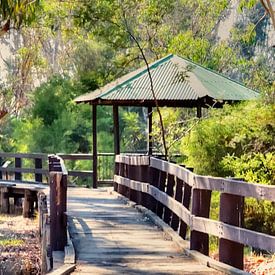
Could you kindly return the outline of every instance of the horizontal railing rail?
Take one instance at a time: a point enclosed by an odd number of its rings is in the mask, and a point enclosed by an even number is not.
[[[34,154],[26,153],[8,153],[0,152],[0,180],[6,180],[25,181],[39,183],[47,183],[49,174],[48,169],[47,154],[40,154],[32,153]]]
[[[98,176],[98,182],[101,183],[111,183],[113,182],[114,170],[115,154],[113,153],[99,153],[97,154],[98,164],[97,174]],[[75,161],[89,161],[89,165],[83,163],[85,167],[90,167],[92,168],[93,155],[91,154],[58,154],[63,160],[67,162],[67,167],[70,167],[70,161],[74,162]],[[76,177],[82,179],[87,179],[91,181],[93,176],[93,171],[91,170],[69,169],[68,170],[68,175],[74,177]],[[88,182],[88,185],[92,185],[91,182]]]
[[[184,167],[155,158],[147,156],[134,156],[118,155],[116,158],[114,182],[114,186],[115,190],[132,200],[148,208],[154,212],[167,223],[185,239],[187,235],[187,227],[190,231],[190,248],[198,251],[206,255],[209,255],[209,235],[213,235],[219,238],[219,259],[220,261],[242,269],[243,267],[243,244],[264,250],[275,252],[275,236],[270,235],[250,230],[243,228],[243,220],[244,198],[248,197],[275,202],[275,186],[255,184],[233,179],[202,176],[196,174]],[[218,191],[221,193],[220,202],[220,221],[209,219],[211,195],[211,191]]]
[[[38,183],[48,183],[49,172],[48,165],[48,154],[32,153],[12,153],[0,152],[0,180],[21,181]],[[93,171],[88,168],[92,168],[93,154],[56,154],[65,162],[68,169],[68,174],[71,182],[79,181],[77,183],[92,186]],[[98,153],[98,179],[99,183],[113,183],[114,167],[114,161],[115,157],[114,153]],[[78,165],[74,165],[76,161],[79,161]],[[88,161],[88,164],[83,162]],[[74,168],[78,166],[80,168]]]

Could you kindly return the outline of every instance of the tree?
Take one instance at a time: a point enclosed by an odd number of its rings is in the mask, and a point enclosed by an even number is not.
[[[18,29],[19,28],[23,25],[28,25],[34,21],[36,17],[36,13],[37,9],[41,7],[41,0],[1,0],[0,3],[0,36],[4,35],[7,32],[11,29],[14,28]]]

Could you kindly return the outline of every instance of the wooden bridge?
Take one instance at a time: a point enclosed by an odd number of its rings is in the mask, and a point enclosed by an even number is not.
[[[13,181],[13,185],[5,189],[6,194],[10,194],[15,185],[23,183],[22,173],[28,174],[33,173],[36,180],[48,182],[50,187],[50,220],[43,221],[43,217],[47,217],[47,209],[43,208],[41,223],[42,230],[50,227],[50,236],[43,247],[49,252],[43,254],[48,265],[45,265],[45,271],[51,267],[51,255],[50,251],[66,249],[67,241],[67,225],[76,250],[76,274],[184,274],[231,273],[242,274],[244,245],[275,253],[275,237],[243,228],[243,220],[244,198],[248,197],[275,202],[275,187],[258,184],[247,183],[239,180],[201,176],[184,167],[152,157],[133,155],[116,155],[113,185],[113,189],[66,188],[69,174],[60,156],[49,156],[48,165],[45,157],[42,161],[34,161],[35,166],[40,163],[39,167],[29,168],[18,167],[20,162],[15,160],[19,158],[37,159],[37,155],[0,154],[2,158],[1,177],[8,176],[1,184]],[[219,221],[209,219],[211,196],[212,191],[220,192]],[[209,235],[216,236],[219,240],[219,262],[208,258],[209,250]],[[8,158],[14,158],[16,167],[7,167],[6,162]],[[17,178],[11,180],[13,172]],[[44,163],[49,166],[43,170]]]

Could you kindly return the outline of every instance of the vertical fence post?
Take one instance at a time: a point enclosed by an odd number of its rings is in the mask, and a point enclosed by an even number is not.
[[[156,169],[152,167],[149,167],[150,171],[150,176],[151,174],[149,181],[149,182],[152,186],[157,187],[158,185],[158,181],[159,171]],[[157,200],[153,197],[151,197],[150,200],[149,208],[152,212],[156,213],[157,204]]]
[[[184,183],[183,188],[183,194],[182,203],[185,208],[188,209],[190,208],[191,194],[191,192],[192,188],[186,183]],[[187,224],[183,221],[182,220],[180,224],[179,235],[184,239],[186,239],[187,229]]]
[[[175,179],[174,175],[168,174],[167,185],[166,190],[166,194],[171,197],[173,197],[175,181]],[[164,222],[170,225],[172,213],[172,211],[166,207],[165,206],[164,215]]]
[[[242,227],[243,223],[243,215],[244,201],[244,197],[241,196],[222,193],[220,197],[220,221],[232,225]],[[244,248],[243,244],[238,243],[228,240],[221,238],[219,241],[219,260],[222,262],[230,265],[243,270],[243,248]]]
[[[160,171],[159,170],[158,184],[158,188],[159,190],[164,192],[165,188],[166,179],[167,175],[166,172]],[[163,214],[164,206],[162,203],[158,202],[157,203],[156,210],[156,214],[162,219]]]
[[[193,189],[192,202],[192,209],[191,214],[201,217],[209,218],[210,205],[211,197],[211,191],[207,190]],[[200,252],[206,255],[209,255],[209,235],[207,234],[193,230],[191,231],[190,246],[191,250],[195,250]]]
[[[2,165],[2,161],[3,161],[2,157],[0,157],[0,168]],[[0,179],[2,179],[2,171],[0,171]]]
[[[51,246],[52,250],[64,250],[64,248],[67,243],[67,222],[65,212],[66,212],[67,188],[67,176],[62,173],[60,164],[60,160],[51,156],[49,158],[50,184],[50,219],[51,217],[50,234]]]
[[[42,158],[35,158],[34,163],[35,161],[35,169],[42,169]],[[41,173],[35,173],[35,181],[38,182],[42,182],[43,177]]]
[[[183,194],[183,181],[178,178],[176,178],[176,185],[174,198],[179,202],[182,202]],[[179,224],[179,217],[175,214],[174,213],[172,214],[171,227],[176,231],[177,231]]]
[[[1,190],[0,195],[0,199],[1,209],[0,209],[2,213],[9,213],[10,206],[9,201],[8,194],[9,190],[8,187],[2,187]]]
[[[119,163],[117,162],[115,162],[115,164],[114,171],[115,169],[114,173],[115,175],[119,175]],[[114,189],[114,191],[118,192],[118,184],[114,181],[113,185]]]
[[[22,159],[20,158],[15,158],[15,168],[22,168]],[[15,172],[14,176],[15,180],[17,180],[21,181],[22,179],[22,173],[20,172]]]

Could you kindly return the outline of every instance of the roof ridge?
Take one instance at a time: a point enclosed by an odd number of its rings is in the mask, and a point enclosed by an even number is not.
[[[101,94],[101,96],[105,96],[111,93],[119,88],[123,86],[129,82],[143,75],[147,72],[148,72],[147,66],[143,66],[143,67],[139,69],[141,71],[131,77],[113,87],[106,91]],[[170,54],[150,64],[149,65],[149,70],[152,69],[153,69],[169,60],[175,55],[172,54]],[[122,78],[127,76],[127,75],[132,73],[136,71],[133,71],[121,77]],[[119,80],[120,79],[116,80],[119,81]]]

